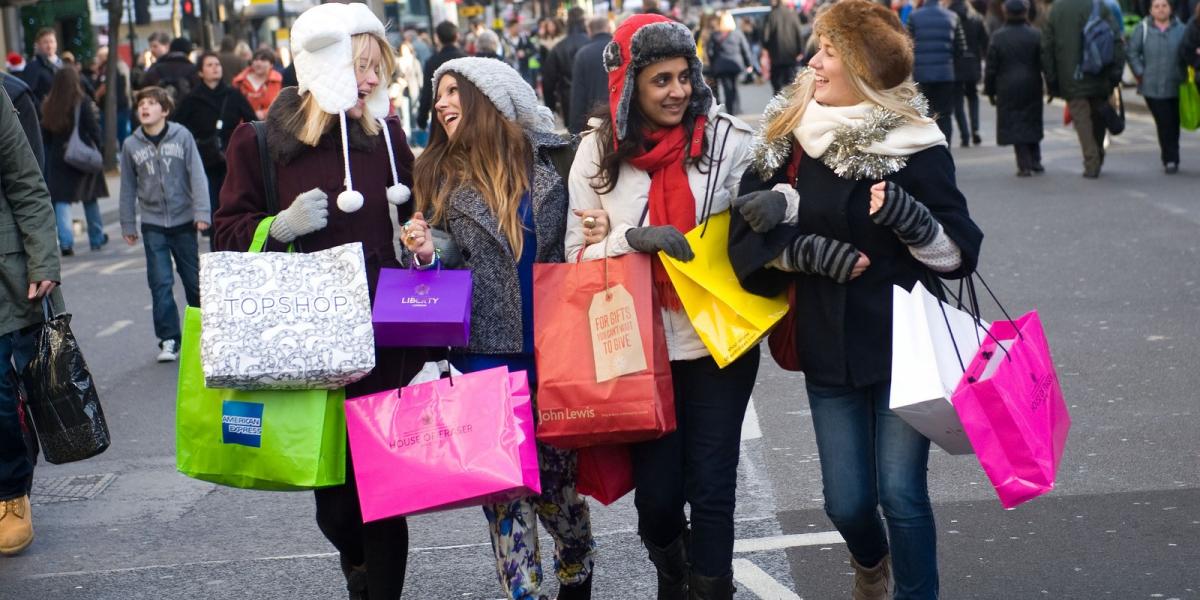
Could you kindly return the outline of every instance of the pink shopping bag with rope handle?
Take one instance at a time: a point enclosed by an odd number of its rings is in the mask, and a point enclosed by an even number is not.
[[[355,477],[364,523],[385,518],[469,506],[504,502],[541,493],[530,390],[525,371],[510,373],[505,366],[491,369],[418,383],[406,387],[346,400],[347,427]]]
[[[995,321],[955,391],[952,402],[979,461],[1006,510],[1054,489],[1056,476],[1070,428],[1070,419],[1038,312],[1032,311],[1013,321]]]

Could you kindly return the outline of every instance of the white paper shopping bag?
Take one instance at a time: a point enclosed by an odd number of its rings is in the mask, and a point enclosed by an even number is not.
[[[201,354],[205,383],[209,388],[255,389],[338,389],[365,377],[375,366],[374,338],[364,256],[360,242],[309,253],[251,252],[214,252],[200,256],[200,281],[202,325]]]
[[[971,315],[939,301],[918,281],[910,292],[893,285],[892,368],[890,408],[916,429],[950,454],[972,454],[973,450],[951,402],[951,397],[963,374],[963,365],[970,364],[986,334],[988,323],[978,322]]]

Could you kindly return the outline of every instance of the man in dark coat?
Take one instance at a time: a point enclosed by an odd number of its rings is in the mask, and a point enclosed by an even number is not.
[[[426,61],[423,72],[428,76],[435,72],[441,65],[450,60],[467,56],[458,46],[458,29],[456,25],[448,21],[444,21],[436,26],[435,33],[440,46],[439,50]],[[424,129],[428,128],[430,114],[433,104],[433,92],[432,85],[425,85],[421,87],[416,122],[417,128]]]
[[[926,0],[925,4],[913,11],[909,18],[908,27],[914,43],[914,63],[913,78],[929,102],[930,111],[949,142],[952,138],[952,121],[956,83],[955,60],[966,52],[966,42],[962,26],[956,14],[940,6],[936,0]]]
[[[608,77],[603,65],[603,53],[608,43],[612,41],[611,24],[606,16],[597,16],[588,21],[587,28],[592,40],[576,53],[572,70],[571,85],[570,112],[567,122],[569,132],[576,135],[585,129],[588,115],[599,106],[608,106]]]
[[[190,61],[189,54],[193,47],[189,40],[182,38],[177,38],[171,41],[168,53],[163,56],[146,71],[141,80],[142,86],[159,86],[167,90],[175,101],[179,102],[188,95],[196,83],[197,68],[195,64]]]
[[[997,145],[1013,145],[1018,168],[1017,175],[1021,177],[1044,172],[1041,162],[1040,143],[1043,137],[1043,112],[1040,44],[1041,34],[1027,22],[1028,0],[1006,0],[1004,7],[1007,23],[994,33],[988,50],[984,93],[997,108]]]
[[[0,189],[0,554],[13,555],[23,551],[34,539],[28,490],[33,468],[19,418],[15,374],[21,372],[32,357],[32,337],[29,332],[44,320],[42,299],[49,295],[54,313],[63,311],[61,295],[54,291],[61,277],[54,212],[42,175],[7,93],[0,93],[0,179],[5,183]]]
[[[1104,73],[1094,75],[1082,73],[1079,69],[1083,53],[1082,30],[1093,9],[1093,0],[1056,0],[1051,4],[1050,13],[1042,32],[1042,66],[1049,95],[1066,99],[1083,154],[1084,178],[1098,179],[1104,159],[1103,141],[1106,134],[1105,116],[1115,112],[1110,100],[1114,88],[1120,84],[1125,64],[1124,45],[1121,34],[1122,28],[1104,2],[1099,3],[1100,16],[1109,22],[1115,33],[1113,60]]]
[[[573,7],[568,13],[568,35],[555,46],[542,69],[544,104],[566,120],[570,117],[571,78],[576,53],[591,40],[586,32],[585,13],[580,7]]]
[[[978,133],[979,129],[979,112],[978,83],[981,78],[981,60],[987,53],[989,38],[987,29],[983,18],[967,0],[953,0],[947,8],[958,16],[965,38],[965,52],[955,60],[956,87],[954,103],[954,114],[956,123],[959,129],[962,146],[967,147],[971,141],[976,145],[982,144],[982,140]]]
[[[21,126],[29,143],[40,170],[45,174],[45,161],[41,128],[40,123],[40,108],[30,87],[18,77],[0,71],[0,79],[18,114]]]
[[[50,90],[54,74],[63,65],[57,54],[58,43],[55,31],[50,28],[43,28],[35,34],[35,54],[28,60],[26,68],[19,74],[25,83],[32,89],[36,103],[40,106]]]
[[[765,21],[762,33],[762,44],[770,59],[770,80],[773,92],[777,94],[794,79],[800,59],[804,53],[804,38],[803,25],[797,12],[779,0],[772,0],[772,8]]]

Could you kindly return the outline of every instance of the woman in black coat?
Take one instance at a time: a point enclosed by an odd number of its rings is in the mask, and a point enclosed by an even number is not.
[[[203,53],[199,60],[200,85],[196,86],[182,101],[171,118],[186,127],[194,137],[207,175],[212,215],[217,212],[219,195],[227,173],[225,150],[234,131],[240,123],[254,121],[256,116],[244,95],[223,82],[223,69],[218,55],[212,51]],[[215,235],[215,226],[204,232],[206,236]]]
[[[81,84],[79,72],[74,68],[62,68],[55,73],[50,90],[42,104],[42,124],[46,163],[46,183],[55,208],[60,248],[63,256],[73,255],[74,236],[71,203],[83,202],[90,247],[94,252],[107,243],[97,199],[109,196],[103,172],[86,173],[67,163],[64,157],[71,136],[75,128],[77,114],[79,134],[84,143],[98,149],[102,142],[95,103],[85,93]]]
[[[1008,0],[1005,4],[1006,24],[993,34],[987,57],[985,80],[985,94],[997,109],[997,145],[1013,145],[1018,168],[1017,177],[1025,177],[1045,171],[1041,163],[1040,142],[1043,137],[1043,115],[1041,62],[1040,53],[1041,35],[1026,19],[1026,0]]]
[[[982,239],[954,179],[954,163],[940,129],[926,114],[927,104],[911,80],[913,55],[907,34],[894,13],[872,0],[840,0],[815,20],[820,49],[793,86],[769,108],[755,164],[743,179],[730,230],[730,259],[742,285],[752,292],[772,296],[794,284],[796,352],[802,364],[820,460],[826,513],[847,543],[855,573],[852,597],[864,600],[890,599],[893,570],[896,600],[937,599],[938,589],[936,532],[927,484],[929,441],[889,409],[893,286],[911,289],[918,281],[935,291],[937,277],[965,277],[974,271]]]

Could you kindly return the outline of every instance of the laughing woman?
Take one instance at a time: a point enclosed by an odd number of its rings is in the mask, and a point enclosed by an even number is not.
[[[553,115],[539,103],[535,91],[506,62],[470,56],[445,62],[432,76],[435,115],[428,147],[416,163],[414,192],[420,212],[405,226],[404,244],[419,268],[441,262],[445,268],[466,268],[472,271],[473,290],[470,340],[466,352],[450,357],[465,373],[502,366],[527,372],[536,398],[537,382],[533,354],[533,263],[562,262],[567,205],[566,189],[554,166],[554,155],[566,149],[568,143],[556,134]],[[588,505],[576,491],[576,453],[538,444],[543,494],[485,507],[500,582],[511,600],[544,600],[537,522],[539,518],[554,540],[560,600],[590,599],[593,546]]]
[[[870,0],[841,0],[814,22],[820,48],[805,72],[769,107],[753,170],[743,182],[731,235],[731,259],[744,286],[757,293],[774,294],[795,282],[797,352],[802,363],[820,459],[826,512],[847,543],[855,573],[853,599],[864,600],[889,599],[889,573],[894,566],[895,600],[938,598],[936,531],[927,486],[929,441],[888,408],[891,367],[892,286],[911,288],[919,281],[935,291],[937,277],[964,277],[974,271],[982,238],[955,183],[953,161],[938,126],[925,115],[926,107],[911,78],[913,59],[911,43],[896,15]]]
[[[750,130],[743,122],[715,110],[711,91],[704,81],[693,37],[685,27],[659,15],[636,15],[621,23],[604,54],[611,95],[610,108],[595,129],[584,136],[572,167],[569,182],[572,214],[569,218],[565,252],[574,258],[581,249],[586,260],[637,252],[656,254],[661,250],[676,259],[690,261],[694,255],[684,234],[714,214],[727,210],[749,160]],[[658,573],[658,599],[729,599],[732,594],[733,519],[742,421],[757,374],[759,355],[756,348],[723,369],[719,368],[683,311],[681,301],[658,258],[654,259],[653,278],[661,301],[674,387],[677,430],[666,437],[632,446],[639,532]],[[605,216],[607,236],[602,242],[592,239],[596,229],[587,218]],[[684,508],[690,507],[690,535]]]

